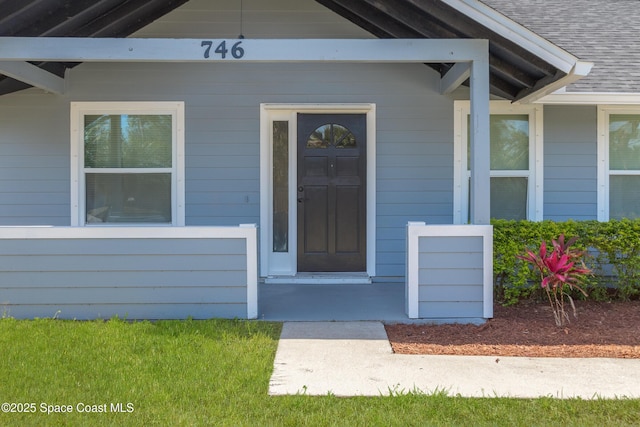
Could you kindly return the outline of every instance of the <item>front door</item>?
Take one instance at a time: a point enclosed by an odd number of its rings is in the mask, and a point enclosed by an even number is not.
[[[297,121],[298,134],[297,185],[297,222],[298,234],[297,263],[299,272],[353,272],[366,271],[366,114],[305,114],[299,113]]]

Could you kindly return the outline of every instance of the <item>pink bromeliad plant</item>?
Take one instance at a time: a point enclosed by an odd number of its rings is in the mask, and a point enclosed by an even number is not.
[[[560,327],[570,320],[565,308],[565,300],[569,301],[575,318],[576,312],[573,300],[568,292],[570,290],[577,290],[587,297],[587,293],[580,287],[581,281],[592,271],[584,265],[582,258],[585,252],[571,247],[576,241],[576,237],[571,238],[565,243],[565,235],[560,235],[557,241],[552,239],[552,248],[547,248],[546,242],[542,241],[538,254],[528,249],[526,255],[518,255],[519,258],[529,263],[539,272],[541,280],[540,286],[546,291],[554,316],[556,325]]]

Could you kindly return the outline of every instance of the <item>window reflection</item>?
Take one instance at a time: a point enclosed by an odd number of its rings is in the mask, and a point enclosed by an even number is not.
[[[357,144],[356,139],[352,132],[347,128],[338,124],[326,124],[319,127],[309,135],[306,147],[313,149],[325,149],[331,146],[338,148],[354,148]]]

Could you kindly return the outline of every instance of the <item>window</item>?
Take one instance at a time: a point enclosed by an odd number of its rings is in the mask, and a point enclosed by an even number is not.
[[[289,121],[283,120],[274,120],[272,123],[272,137],[273,163],[272,167],[273,183],[273,252],[279,252],[286,253],[289,249]]]
[[[491,152],[490,165],[490,195],[491,217],[499,219],[519,219],[542,220],[542,106],[520,106],[501,101],[495,101],[490,103],[490,148]],[[469,101],[456,101],[455,106],[455,146],[454,155],[455,159],[454,198],[454,223],[468,223],[470,219],[470,168]]]
[[[640,217],[640,170],[640,109],[623,106],[598,107],[598,219],[604,221],[611,219],[634,218]]]
[[[108,224],[117,225],[133,224],[168,225],[184,225],[184,104],[175,102],[113,103],[71,103],[72,144],[72,225],[77,226]]]

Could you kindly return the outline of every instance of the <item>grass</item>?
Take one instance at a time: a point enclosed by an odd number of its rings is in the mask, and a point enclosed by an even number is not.
[[[35,413],[0,413],[0,425],[116,425],[121,426],[184,425],[273,426],[381,426],[468,425],[523,426],[550,425],[583,426],[636,425],[640,417],[640,400],[603,400],[507,399],[501,398],[469,399],[438,393],[432,395],[400,394],[390,397],[360,397],[350,398],[298,396],[271,397],[266,394],[281,325],[276,323],[229,320],[136,322],[118,320],[82,322],[45,319],[29,321],[0,318],[0,402],[35,403]],[[98,410],[106,403],[107,413],[79,413],[77,404],[95,405]],[[45,414],[46,405],[71,405],[73,412]],[[112,412],[111,403],[122,403],[123,413]]]

